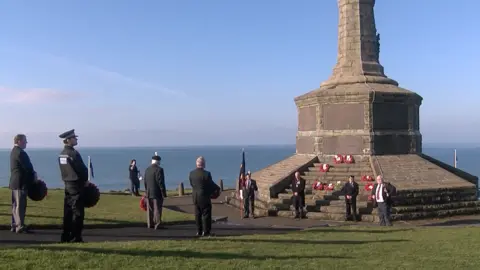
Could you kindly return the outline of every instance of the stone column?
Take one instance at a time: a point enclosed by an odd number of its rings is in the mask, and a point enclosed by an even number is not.
[[[360,83],[373,83],[390,84],[398,86],[397,82],[388,78],[384,73],[384,68],[379,62],[379,52],[380,46],[375,23],[374,12],[374,8],[375,0],[338,0],[339,19],[338,28],[338,42],[337,63],[330,78],[321,84],[321,88],[332,88],[338,85]]]

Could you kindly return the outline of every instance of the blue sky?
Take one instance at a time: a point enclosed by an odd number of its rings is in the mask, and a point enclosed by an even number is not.
[[[75,127],[83,145],[146,145],[294,143],[297,118],[294,97],[312,90],[329,77],[336,61],[337,39],[337,0],[273,1],[179,0],[175,1],[89,0],[0,0],[0,124],[0,147],[10,147],[12,136],[20,131],[28,134],[31,146],[58,146],[57,134]],[[446,1],[430,0],[378,0],[375,7],[377,28],[381,35],[381,62],[388,76],[398,81],[402,87],[415,91],[424,97],[421,113],[421,130],[425,142],[480,142],[479,91],[478,73],[480,34],[480,20],[476,19],[480,2],[471,0]]]

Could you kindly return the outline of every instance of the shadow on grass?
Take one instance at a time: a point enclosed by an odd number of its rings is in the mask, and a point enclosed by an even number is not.
[[[480,219],[466,219],[462,220],[451,220],[440,222],[434,222],[422,225],[421,224],[422,227],[437,226],[449,226],[468,225],[480,225]]]
[[[350,259],[353,257],[339,256],[327,256],[317,255],[313,256],[291,255],[281,255],[275,256],[257,255],[259,256],[236,253],[218,252],[205,252],[178,250],[160,250],[156,251],[148,250],[123,250],[81,247],[82,246],[74,247],[69,246],[55,247],[27,247],[24,249],[46,250],[44,251],[62,252],[69,251],[76,252],[80,251],[83,252],[113,255],[149,257],[178,257],[192,259],[236,259],[259,260],[274,259],[279,260],[302,259],[319,259],[323,258],[332,259]]]
[[[118,228],[141,227],[147,226],[145,222],[137,222],[121,220],[106,219],[92,218],[88,218],[88,214],[85,220],[84,229],[89,229]],[[63,217],[52,216],[34,215],[26,215],[26,221],[28,224],[28,218],[40,218],[56,220],[58,221],[58,223],[52,224],[31,224],[27,226],[32,229],[61,229],[62,225],[62,221]],[[166,225],[181,225],[194,224],[194,220],[181,220],[179,221],[175,221],[165,222]],[[10,225],[0,224],[0,230],[10,230]],[[6,214],[0,213],[0,216],[11,216],[11,214]],[[87,223],[91,221],[93,223]],[[93,222],[98,222],[96,224]]]

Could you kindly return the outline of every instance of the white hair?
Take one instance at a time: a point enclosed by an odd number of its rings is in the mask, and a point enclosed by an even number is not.
[[[203,156],[199,156],[196,160],[196,167],[199,168],[204,168],[205,166],[205,160]]]

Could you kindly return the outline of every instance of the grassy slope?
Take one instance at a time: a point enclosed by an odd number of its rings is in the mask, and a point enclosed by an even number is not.
[[[98,203],[95,207],[86,209],[86,224],[113,224],[137,222],[145,222],[145,212],[141,211],[139,207],[140,198],[126,195],[114,195],[102,194]],[[39,202],[28,200],[27,215],[25,220],[26,224],[61,224],[63,213],[63,191],[59,190],[49,190],[47,198]],[[10,224],[11,220],[11,195],[10,190],[4,188],[0,188],[0,224]],[[187,214],[164,209],[162,219],[166,222],[184,220],[191,220],[192,216]]]
[[[328,228],[274,236],[251,236],[197,240],[169,241],[93,243],[70,245],[48,245],[40,247],[16,248],[4,248],[0,250],[0,269],[33,269],[34,264],[36,269],[161,269],[286,269],[291,268],[322,269],[480,269],[480,261],[478,257],[480,246],[480,228],[439,228],[393,229],[344,227],[342,228]]]

